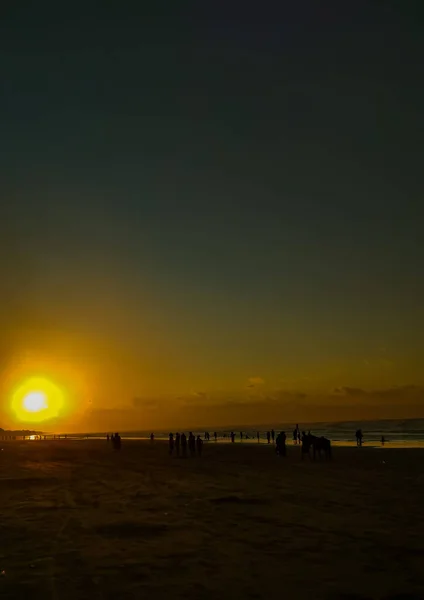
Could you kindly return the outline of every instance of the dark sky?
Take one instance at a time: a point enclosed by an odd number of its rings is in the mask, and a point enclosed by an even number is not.
[[[287,381],[306,381],[314,393],[345,385],[372,387],[424,383],[422,365],[424,355],[423,128],[423,21],[411,2],[295,2],[291,3],[175,2],[105,3],[9,2],[2,9],[0,29],[1,198],[0,237],[2,292],[3,365],[22,359],[29,373],[34,363],[53,374],[58,357],[84,376],[97,409],[123,406],[136,396],[241,389],[249,378],[258,377],[277,390]]]

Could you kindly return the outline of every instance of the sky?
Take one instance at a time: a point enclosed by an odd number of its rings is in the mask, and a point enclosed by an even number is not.
[[[273,3],[163,2],[146,7],[144,3],[11,3],[2,8],[0,27],[0,159],[0,427],[18,425],[10,409],[12,390],[31,376],[44,376],[64,390],[68,411],[46,427],[90,431],[198,425],[424,416],[424,266],[422,165],[424,87],[422,73],[424,46],[419,17],[410,3],[366,1]]]

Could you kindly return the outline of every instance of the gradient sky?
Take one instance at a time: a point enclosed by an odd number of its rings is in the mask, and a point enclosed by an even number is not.
[[[409,3],[391,2],[306,2],[253,4],[249,7],[229,2],[157,2],[146,12],[143,3],[77,3],[23,2],[3,7],[0,28],[1,68],[0,342],[2,410],[0,417],[10,427],[10,390],[17,381],[41,372],[65,388],[72,411],[59,425],[69,429],[146,428],[163,425],[216,424],[380,416],[424,416],[424,326],[423,81],[424,47],[420,20]]]

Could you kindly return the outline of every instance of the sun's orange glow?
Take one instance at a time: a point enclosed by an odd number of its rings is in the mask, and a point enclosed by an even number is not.
[[[60,388],[47,379],[41,378],[33,378],[26,381],[15,390],[12,397],[11,408],[20,422],[38,423],[59,417],[64,406],[64,395]]]

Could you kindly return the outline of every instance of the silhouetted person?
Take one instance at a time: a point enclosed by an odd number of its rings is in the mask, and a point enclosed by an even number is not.
[[[357,447],[358,446],[362,446],[363,434],[361,429],[358,429],[356,432]]]
[[[200,436],[198,434],[197,438],[196,443],[197,452],[200,457],[202,454],[203,442]]]
[[[121,448],[121,436],[118,434],[120,433],[115,433],[114,438],[114,449],[116,450],[120,450]]]
[[[257,440],[259,444],[260,441],[260,434],[258,430],[257,435]]]
[[[108,442],[109,442],[109,438],[110,440],[109,435],[108,433],[106,437],[107,441]]]
[[[181,442],[182,456],[185,458],[187,455],[187,438],[184,432],[181,435]]]
[[[269,431],[267,433],[267,441],[269,445],[270,443],[271,435]]]
[[[293,431],[293,443],[296,444],[297,444],[298,434],[298,425],[296,425],[296,427]]]
[[[217,440],[217,433],[215,430],[214,435],[215,443]]]
[[[279,456],[286,456],[286,435],[284,432],[280,432],[277,437],[276,442],[276,451]]]
[[[153,442],[154,440],[154,433],[151,433],[150,436],[150,441]]]
[[[244,432],[240,431],[240,440],[244,439],[243,438],[243,433]]]
[[[190,454],[193,456],[195,455],[196,447],[196,442],[194,434],[191,431],[189,434],[188,445]]]
[[[381,438],[381,443],[383,447],[385,443],[385,438],[383,435]]]
[[[300,445],[301,441],[301,434],[299,429],[298,431],[298,442]]]
[[[175,448],[177,457],[181,456],[180,455],[180,435],[177,431],[175,439]]]
[[[307,435],[303,430],[301,439],[302,443],[301,454],[301,459],[303,460],[305,454],[309,454],[310,447],[311,443],[311,439],[310,434]]]
[[[274,444],[275,438],[275,433],[273,429],[271,431],[271,435],[272,441]]]
[[[174,438],[173,433],[170,433],[169,436],[169,454],[172,455],[174,450]]]
[[[231,442],[234,443],[235,441],[235,436],[234,432],[231,432],[230,436],[231,438]]]

